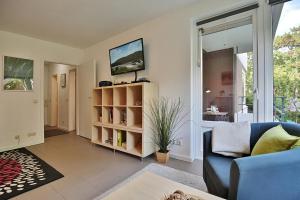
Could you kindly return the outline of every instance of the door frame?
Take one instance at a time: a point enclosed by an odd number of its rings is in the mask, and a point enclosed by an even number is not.
[[[68,73],[69,73],[68,80],[69,84],[68,99],[68,117],[70,122],[70,117],[69,113],[70,105],[69,107],[70,101],[70,74],[71,72],[75,72],[75,130],[71,130],[74,131],[77,133],[77,117],[78,119],[77,115],[78,99],[77,94],[78,96],[77,87],[78,82],[77,79],[77,67],[73,69],[70,69]]]
[[[72,69],[70,70],[76,70],[76,103],[76,130],[75,128],[76,135],[79,135],[78,129],[79,117],[79,109],[78,92],[78,69],[79,65],[77,64],[71,64],[62,62],[58,62],[46,60],[44,60],[43,75],[42,86],[43,92],[42,94],[44,99],[44,85],[46,80],[45,79],[45,67],[46,63],[62,64],[72,66],[76,68]],[[42,104],[43,109],[42,110],[42,116],[41,114],[43,121],[42,119],[43,127],[43,132],[44,130],[44,114],[45,112],[44,107]],[[58,89],[59,87],[59,81],[58,83]],[[58,78],[60,77],[57,74]]]
[[[190,73],[191,79],[190,86],[191,100],[190,104],[191,116],[191,121],[190,125],[191,131],[190,144],[190,154],[191,160],[203,158],[202,153],[203,146],[202,141],[202,133],[207,130],[201,128],[202,109],[201,94],[199,87],[202,91],[202,84],[198,77],[202,77],[202,70],[199,66],[202,64],[200,58],[198,61],[198,29],[197,22],[201,20],[213,17],[219,14],[227,13],[227,12],[251,5],[254,3],[259,3],[259,7],[255,9],[254,20],[256,31],[256,37],[257,64],[257,87],[260,91],[257,95],[258,102],[257,103],[257,121],[267,121],[272,120],[273,115],[272,114],[273,96],[272,91],[273,83],[272,76],[274,75],[267,73],[271,71],[272,65],[271,58],[272,60],[272,51],[271,47],[272,42],[265,38],[270,36],[272,32],[272,28],[269,24],[271,17],[270,6],[263,0],[259,0],[255,1],[250,1],[240,2],[213,12],[191,18],[191,41],[191,69]],[[257,18],[263,19],[258,21]]]
[[[52,75],[51,76],[51,95],[50,100],[51,98],[50,109],[50,126],[52,126],[54,120],[53,119],[53,109],[56,109],[56,113],[55,122],[57,129],[59,126],[59,76],[56,74]],[[56,95],[55,99],[56,103],[56,108],[54,108],[53,92],[55,85],[56,87]]]

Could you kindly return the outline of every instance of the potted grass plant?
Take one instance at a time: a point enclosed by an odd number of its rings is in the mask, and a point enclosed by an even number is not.
[[[157,149],[156,156],[158,162],[163,163],[167,163],[169,159],[169,149],[171,145],[175,142],[176,138],[176,133],[178,129],[182,126],[183,122],[183,116],[181,115],[183,110],[183,104],[180,98],[176,100],[171,100],[167,98],[163,97],[152,101],[150,107],[150,113],[149,117],[152,125],[153,137],[153,142]]]

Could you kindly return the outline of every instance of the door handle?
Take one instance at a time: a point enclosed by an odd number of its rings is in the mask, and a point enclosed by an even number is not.
[[[257,88],[254,88],[253,91],[253,95],[254,93],[257,100],[259,99],[259,93]]]

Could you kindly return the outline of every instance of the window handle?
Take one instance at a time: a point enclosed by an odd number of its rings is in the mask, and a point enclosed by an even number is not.
[[[254,88],[253,90],[253,94],[255,94],[257,101],[259,98],[259,92],[257,88]]]

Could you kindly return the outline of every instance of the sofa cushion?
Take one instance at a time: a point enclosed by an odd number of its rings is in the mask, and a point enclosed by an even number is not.
[[[232,161],[235,158],[231,157],[226,157],[215,155],[214,155],[206,157],[204,162],[206,171],[209,181],[211,181],[211,185],[213,185],[214,189],[218,196],[225,198],[228,196],[228,192],[230,181],[230,169]]]
[[[263,123],[252,123],[251,126],[251,134],[250,145],[252,150],[259,139],[265,132],[273,127],[280,125],[282,125],[283,129],[289,133],[290,135],[299,136],[300,138],[300,127],[299,125],[295,123],[279,122],[267,122]]]
[[[255,145],[252,151],[251,155],[257,155],[261,154],[277,152],[287,150],[294,144],[299,140],[299,137],[288,134],[282,127],[281,124],[270,129],[263,134]]]
[[[250,154],[250,135],[251,131],[250,124],[249,122],[238,122],[234,123],[230,122],[215,122],[215,123],[212,134],[212,152],[226,156],[238,157],[242,157],[245,154]]]
[[[298,139],[297,142],[292,145],[290,149],[299,148],[300,148],[300,139]]]

